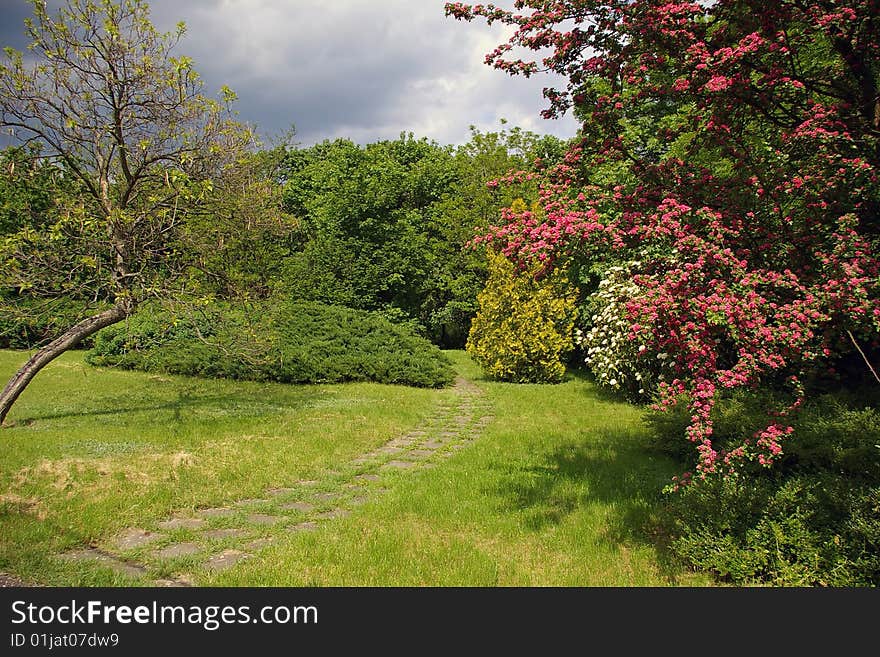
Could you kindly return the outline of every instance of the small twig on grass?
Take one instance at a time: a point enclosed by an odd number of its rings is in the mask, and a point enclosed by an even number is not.
[[[851,331],[847,330],[847,334],[848,334],[852,342],[860,354],[876,380],[880,384],[880,378],[877,373],[856,341]]]

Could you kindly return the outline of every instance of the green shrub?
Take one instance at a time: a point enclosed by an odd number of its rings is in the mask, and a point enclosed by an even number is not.
[[[378,314],[325,305],[315,302],[270,304],[248,310],[227,307],[217,308],[183,320],[161,312],[141,311],[127,323],[108,328],[98,334],[94,349],[86,356],[89,363],[100,365],[195,376],[295,383],[327,383],[349,381],[369,381],[437,388],[451,382],[453,375],[450,363],[440,350],[407,329],[393,324]]]
[[[764,583],[787,586],[876,586],[880,580],[880,486],[851,481],[835,474],[825,473],[772,478],[751,477],[740,481],[715,479],[684,489],[671,508],[675,521],[675,536],[671,543],[672,551],[692,565],[736,584]]]
[[[489,277],[485,288],[478,296],[479,311],[472,322],[466,346],[467,351],[489,376],[501,380],[517,382],[559,382],[564,378],[565,368],[561,358],[572,348],[575,311],[575,297],[564,278],[556,274],[537,281],[532,272],[516,273],[513,265],[503,255],[491,253],[489,257]]]
[[[707,479],[675,493],[668,506],[668,519],[672,551],[690,564],[737,584],[764,583],[793,586],[876,586],[880,581],[880,414],[862,395],[842,391],[810,400],[793,420],[795,433],[783,443],[783,459],[770,470],[754,464],[733,477]],[[766,423],[767,398],[775,395],[767,390],[725,398],[715,411],[715,444],[719,447],[740,442]],[[684,407],[669,414],[648,416],[663,450],[676,455],[693,453],[692,446],[681,439]]]

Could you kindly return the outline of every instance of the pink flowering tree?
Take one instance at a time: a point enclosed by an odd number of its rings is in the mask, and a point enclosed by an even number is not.
[[[626,308],[630,339],[646,345],[645,354],[668,353],[672,375],[660,385],[657,406],[665,408],[685,398],[691,409],[687,437],[698,449],[697,477],[732,472],[747,459],[769,466],[782,451],[784,439],[792,430],[785,417],[800,404],[811,376],[828,369],[835,359],[859,349],[868,372],[880,330],[878,235],[880,231],[880,0],[840,0],[833,2],[726,0],[699,3],[651,1],[515,0],[512,9],[447,2],[446,14],[468,21],[478,18],[514,27],[512,38],[487,55],[486,63],[518,76],[551,71],[568,81],[565,89],[545,89],[548,119],[571,109],[582,122],[582,135],[561,164],[544,172],[540,181],[543,214],[507,212],[479,241],[492,242],[510,257],[562,267],[577,263],[640,263]],[[792,394],[789,406],[767,410],[771,420],[738,446],[714,444],[712,410],[723,390],[770,384],[787,386]]]

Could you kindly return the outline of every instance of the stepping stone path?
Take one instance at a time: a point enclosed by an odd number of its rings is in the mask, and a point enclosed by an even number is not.
[[[239,561],[247,558],[252,555],[242,551],[233,549],[228,549],[209,558],[205,565],[208,569],[216,570],[226,568],[233,565]]]
[[[201,551],[200,546],[195,543],[186,542],[182,543],[172,543],[164,548],[158,550],[153,553],[156,558],[161,559],[172,559],[195,554]]]
[[[90,562],[156,586],[192,586],[197,572],[217,572],[249,558],[273,543],[273,537],[261,535],[279,528],[292,533],[317,531],[324,523],[351,515],[355,509],[387,491],[384,480],[431,467],[475,439],[495,416],[489,415],[480,388],[460,376],[453,387],[455,398],[441,403],[422,426],[352,459],[343,472],[325,471],[319,479],[294,481],[265,491],[265,497],[233,500],[222,506],[198,509],[190,515],[178,514],[158,522],[151,528],[128,528],[102,546],[76,550],[59,555],[63,559]]]
[[[286,509],[298,511],[305,513],[309,513],[315,509],[315,506],[312,504],[304,502],[296,502],[292,503],[280,505],[282,509]]]
[[[231,538],[237,538],[245,536],[248,536],[249,532],[245,529],[233,528],[223,528],[204,531],[201,535],[207,539],[220,540]]]
[[[168,520],[157,523],[157,527],[168,530],[179,529],[194,529],[199,528],[206,522],[200,518],[173,518]]]
[[[162,534],[157,532],[153,532],[137,528],[132,528],[124,531],[117,539],[115,543],[115,550],[122,551],[136,549],[142,547],[162,538]]]
[[[116,572],[133,577],[140,577],[146,574],[147,570],[145,566],[123,560],[101,550],[92,547],[64,553],[62,556],[65,560],[94,562],[106,567]]]

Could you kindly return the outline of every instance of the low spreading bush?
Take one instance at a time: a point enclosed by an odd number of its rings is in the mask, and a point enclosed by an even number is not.
[[[184,319],[148,309],[137,314],[126,323],[107,328],[98,334],[87,361],[95,365],[207,377],[295,383],[329,383],[349,381],[368,381],[439,388],[453,379],[451,364],[441,351],[426,340],[374,313],[324,305],[316,302],[272,304],[246,310],[227,307],[215,308]]]
[[[575,296],[564,278],[555,275],[538,280],[529,272],[516,272],[512,263],[501,254],[489,254],[489,278],[485,288],[478,296],[479,310],[472,323],[466,346],[467,351],[489,376],[501,380],[516,382],[560,382],[566,374],[562,357],[573,348],[573,333],[575,313]]]
[[[714,480],[684,490],[672,507],[675,537],[671,544],[673,552],[697,568],[715,573],[719,578],[741,585],[757,583],[786,586],[875,586],[880,584],[880,485],[848,480],[834,473],[804,474],[785,477]]]
[[[727,478],[712,477],[672,494],[667,517],[672,551],[694,567],[716,573],[721,578],[736,584],[762,583],[796,586],[875,586],[880,584],[880,412],[860,394],[840,392],[813,399],[794,420],[795,431],[784,444],[783,458],[770,469],[754,464]],[[715,410],[718,443],[737,444],[766,419],[766,398],[773,394],[763,391],[724,400]],[[687,421],[684,412],[649,416],[659,438],[658,445],[677,456],[681,455],[679,431]]]

